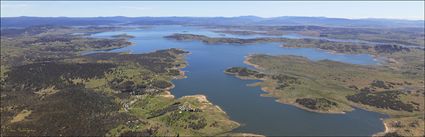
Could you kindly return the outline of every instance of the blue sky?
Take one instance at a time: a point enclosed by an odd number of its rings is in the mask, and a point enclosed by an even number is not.
[[[1,1],[1,17],[28,16],[57,17],[57,16],[76,17],[118,16],[127,16],[131,17],[144,16],[194,16],[198,17],[202,16],[206,17],[219,16],[229,17],[251,15],[263,17],[290,16],[311,16],[347,18],[383,18],[406,19],[424,19],[424,1],[396,2],[387,2],[381,1],[377,2],[369,1],[348,1],[344,2],[330,1],[318,1],[312,2],[302,1],[298,2],[292,1],[270,1],[266,2],[244,1],[203,1],[205,2],[176,1],[172,2],[168,1],[129,1],[125,2],[101,1],[93,1],[89,2],[79,1],[24,1]]]

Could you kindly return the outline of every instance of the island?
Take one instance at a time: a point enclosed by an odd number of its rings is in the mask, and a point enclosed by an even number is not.
[[[316,48],[330,51],[339,53],[356,54],[366,53],[375,55],[384,53],[407,52],[414,50],[420,50],[420,48],[401,46],[403,45],[389,44],[376,44],[356,42],[338,42],[330,40],[320,39],[307,38],[297,39],[284,38],[272,37],[264,37],[243,39],[241,38],[217,37],[210,37],[202,35],[189,34],[185,34],[177,33],[178,34],[169,35],[164,38],[185,41],[201,41],[208,44],[235,44],[246,45],[260,43],[271,42],[275,42],[284,43],[281,47],[298,48]]]
[[[212,44],[253,44],[263,42],[275,42],[279,41],[279,39],[273,38],[263,38],[245,39],[235,38],[219,37],[215,38],[202,35],[191,34],[187,34],[177,33],[172,35],[166,36],[164,38],[177,40],[182,41],[194,41],[194,40],[198,41],[202,41],[203,43]]]

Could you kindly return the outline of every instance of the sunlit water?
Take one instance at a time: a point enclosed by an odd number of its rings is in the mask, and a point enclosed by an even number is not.
[[[320,50],[308,48],[282,48],[280,43],[268,43],[254,44],[246,46],[227,44],[206,44],[196,41],[178,41],[165,39],[162,37],[176,33],[183,33],[198,34],[213,37],[225,37],[221,34],[216,33],[200,28],[176,26],[159,26],[148,29],[132,30],[114,32],[106,32],[93,35],[95,37],[108,37],[112,35],[127,33],[136,37],[129,40],[135,44],[135,45],[110,51],[108,52],[120,52],[143,53],[150,52],[161,49],[176,48],[183,49],[192,53],[187,58],[188,66],[182,70],[186,71],[187,78],[172,81],[176,86],[171,93],[177,97],[188,95],[201,94],[206,95],[211,102],[219,106],[234,120],[242,124],[235,132],[246,132],[267,135],[284,135],[288,136],[293,135],[297,136],[316,135],[357,135],[370,135],[385,130],[381,120],[384,115],[359,109],[353,111],[346,114],[325,114],[310,112],[288,105],[278,103],[272,98],[259,96],[264,92],[258,87],[251,87],[246,84],[258,82],[255,80],[241,80],[232,76],[226,75],[223,71],[229,67],[238,66],[251,67],[243,63],[244,57],[250,54],[293,55],[303,56],[313,60],[319,60],[326,59],[355,64],[363,64],[372,65],[377,63],[372,56],[364,54],[356,55],[333,54]],[[229,36],[244,38],[243,36],[231,35]]]

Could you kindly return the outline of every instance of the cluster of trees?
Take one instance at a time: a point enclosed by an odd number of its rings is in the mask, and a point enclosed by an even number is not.
[[[169,112],[172,112],[178,110],[181,105],[181,103],[179,102],[175,102],[177,103],[173,103],[173,104],[166,107],[167,108],[160,109],[156,111],[151,112],[150,116],[151,114],[151,116],[147,118],[152,118],[160,116],[165,114]]]
[[[197,114],[193,113],[188,114],[190,115],[183,115],[175,111],[168,116],[166,120],[167,124],[172,125],[179,126],[185,128],[185,129],[190,128],[195,130],[199,130],[205,128],[207,125],[207,121],[204,117],[198,116],[192,116]],[[180,122],[183,121],[185,122]]]
[[[410,50],[410,48],[405,47],[397,45],[383,44],[385,45],[378,44],[380,45],[376,45],[373,47],[376,52],[379,53],[388,53],[403,52],[409,52]]]
[[[153,127],[146,129],[142,131],[128,131],[121,134],[120,133],[120,137],[143,137],[154,136],[157,132],[159,128],[160,127]]]
[[[375,80],[370,84],[373,88],[374,87],[386,89],[394,88],[394,83],[388,83],[387,85],[387,82],[380,80]]]
[[[277,74],[279,75],[274,75],[273,74],[272,79],[277,80],[278,87],[277,85],[276,89],[280,89],[281,90],[286,88],[287,87],[288,87],[293,84],[301,84],[301,81],[298,80],[298,78],[282,74]]]
[[[129,93],[135,95],[141,95],[147,93],[147,85],[140,84],[136,84],[132,81],[123,81],[122,79],[118,79],[116,78],[109,82],[109,85],[111,88],[112,89],[119,91],[122,93]]]
[[[16,106],[15,110],[21,111],[25,109],[32,111],[29,117],[32,120],[27,120],[5,125],[7,127],[2,127],[2,135],[7,136],[55,136],[59,135],[68,136],[82,135],[87,136],[93,136],[102,135],[111,129],[128,120],[133,118],[129,115],[117,112],[120,107],[116,104],[111,97],[92,91],[81,86],[74,85],[74,86],[61,89],[56,93],[46,97],[41,100],[31,93],[22,93],[26,91],[15,91],[14,93],[2,93],[8,95],[7,101],[2,99],[2,106],[7,104],[4,102],[15,103],[11,106]],[[17,114],[5,115],[8,112],[1,112],[2,116],[2,119],[10,119]],[[13,96],[19,94],[15,93],[20,92],[19,97]]]
[[[301,81],[298,80],[298,78],[287,75],[282,74],[270,75],[266,74],[253,70],[243,67],[233,67],[225,70],[226,73],[235,75],[243,77],[248,77],[255,78],[259,79],[267,77],[271,77],[271,79],[276,80],[278,85],[277,85],[276,89],[280,89],[281,90],[287,87],[288,87],[292,84],[301,84]]]
[[[47,32],[48,31],[54,29],[68,29],[70,28],[61,26],[47,25],[35,25],[37,26],[32,26],[24,28],[6,28],[1,30],[1,36],[4,37],[13,37],[25,35],[35,35]]]
[[[112,49],[127,46],[131,44],[131,43],[124,39],[99,39],[95,38],[81,37],[69,35],[48,35],[50,36],[45,36],[37,38],[35,41],[26,41],[27,44],[30,44],[34,46],[32,47],[40,47],[42,51],[59,52],[76,52],[88,50],[105,49]]]
[[[239,76],[246,77],[263,78],[267,76],[267,75],[254,70],[249,69],[244,67],[231,67],[233,68],[226,69],[225,72],[231,74],[233,74]]]
[[[180,64],[175,62],[177,57],[182,55],[188,53],[188,52],[178,49],[169,49],[167,50],[160,50],[155,52],[143,54],[121,54],[105,53],[101,53],[86,55],[87,58],[93,60],[103,60],[107,59],[111,60],[115,62],[131,62],[136,63],[142,67],[156,73],[165,73],[169,72],[169,70],[177,67],[181,65]]]
[[[60,88],[69,85],[71,79],[89,79],[97,77],[103,77],[105,73],[112,71],[111,69],[116,67],[116,64],[104,63],[68,63],[46,62],[41,63],[36,63],[13,67],[10,71],[6,73],[8,77],[5,79],[6,85],[18,88],[31,89],[37,90],[48,87],[53,86]]]
[[[198,119],[200,120],[194,121],[189,122],[188,127],[193,129],[196,130],[202,129],[207,126],[207,123],[205,118],[201,117],[201,118]]]
[[[405,103],[401,101],[399,95],[404,93],[398,91],[389,91],[379,92],[361,91],[361,92],[345,97],[349,100],[354,102],[372,106],[379,108],[396,110],[399,111],[409,111],[407,112],[419,111],[419,109],[415,107],[411,104]]]
[[[299,98],[298,100],[297,98],[295,102],[307,108],[314,110],[328,110],[333,107],[336,107],[337,105],[337,103],[324,98]]]

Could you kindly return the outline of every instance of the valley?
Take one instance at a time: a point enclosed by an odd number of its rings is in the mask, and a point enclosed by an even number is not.
[[[309,136],[313,135],[330,136],[367,136],[378,135],[423,136],[424,120],[424,66],[423,31],[403,28],[395,29],[372,29],[314,26],[235,26],[184,24],[143,25],[135,22],[127,24],[81,26],[63,25],[40,25],[25,27],[2,27],[1,36],[1,126],[2,136],[184,136]]]

